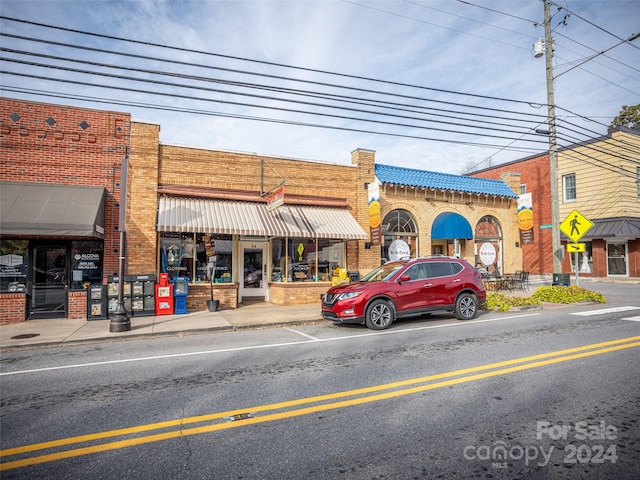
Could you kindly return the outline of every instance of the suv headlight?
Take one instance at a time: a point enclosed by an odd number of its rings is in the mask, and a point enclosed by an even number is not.
[[[357,292],[352,292],[342,293],[337,296],[337,300],[345,300],[355,298],[359,296],[364,292],[361,291],[355,291]]]

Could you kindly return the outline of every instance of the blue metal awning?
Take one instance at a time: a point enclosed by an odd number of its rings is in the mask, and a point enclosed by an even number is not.
[[[454,239],[473,239],[473,232],[470,224],[464,217],[459,214],[452,212],[447,212],[439,214],[433,223],[431,231],[431,240]]]

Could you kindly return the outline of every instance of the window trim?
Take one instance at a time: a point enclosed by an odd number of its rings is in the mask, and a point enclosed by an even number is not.
[[[568,203],[577,201],[577,181],[575,172],[570,174],[564,175],[562,177],[563,201],[563,202]],[[573,193],[573,197],[571,198],[568,197],[568,190],[567,181],[569,178],[573,178],[573,187],[572,185]]]

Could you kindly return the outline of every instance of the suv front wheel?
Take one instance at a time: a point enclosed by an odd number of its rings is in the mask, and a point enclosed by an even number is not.
[[[468,293],[463,293],[458,296],[455,305],[455,315],[457,319],[462,320],[468,320],[473,319],[476,315],[478,308],[478,301],[476,295]]]
[[[395,315],[392,307],[386,300],[378,299],[372,302],[367,309],[365,322],[367,327],[371,329],[378,330],[386,329],[393,323]]]

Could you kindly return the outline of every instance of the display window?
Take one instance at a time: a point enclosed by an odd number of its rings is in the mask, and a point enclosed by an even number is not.
[[[397,209],[388,213],[382,221],[382,230],[384,242],[381,246],[381,259],[382,263],[409,258],[415,258],[417,255],[417,246],[418,232],[417,225],[413,217],[408,211],[401,209]]]
[[[503,263],[502,252],[502,246],[503,242],[501,225],[495,217],[487,215],[481,218],[475,228],[475,242],[474,246],[475,254],[475,264],[477,269],[488,274],[496,275],[500,275],[504,273],[502,267]]]
[[[198,233],[164,232],[160,239],[160,272],[168,274],[170,280],[180,277],[189,279],[189,283],[199,283],[212,281],[216,283],[228,283],[232,281],[232,239],[230,235],[218,235]]]
[[[101,284],[103,276],[103,265],[104,245],[102,241],[71,241],[71,275],[72,279],[71,286],[71,290],[79,290],[86,289],[91,284]]]
[[[0,292],[26,292],[27,274],[28,240],[0,240]]]
[[[345,268],[345,244],[342,240],[299,238],[280,238],[272,240],[272,265],[271,282],[301,282],[330,281],[333,271],[339,267]]]
[[[195,262],[196,274],[196,283],[204,282],[223,283],[230,283],[232,280],[233,266],[232,257],[232,236],[226,235],[196,234],[195,242],[196,250]]]

